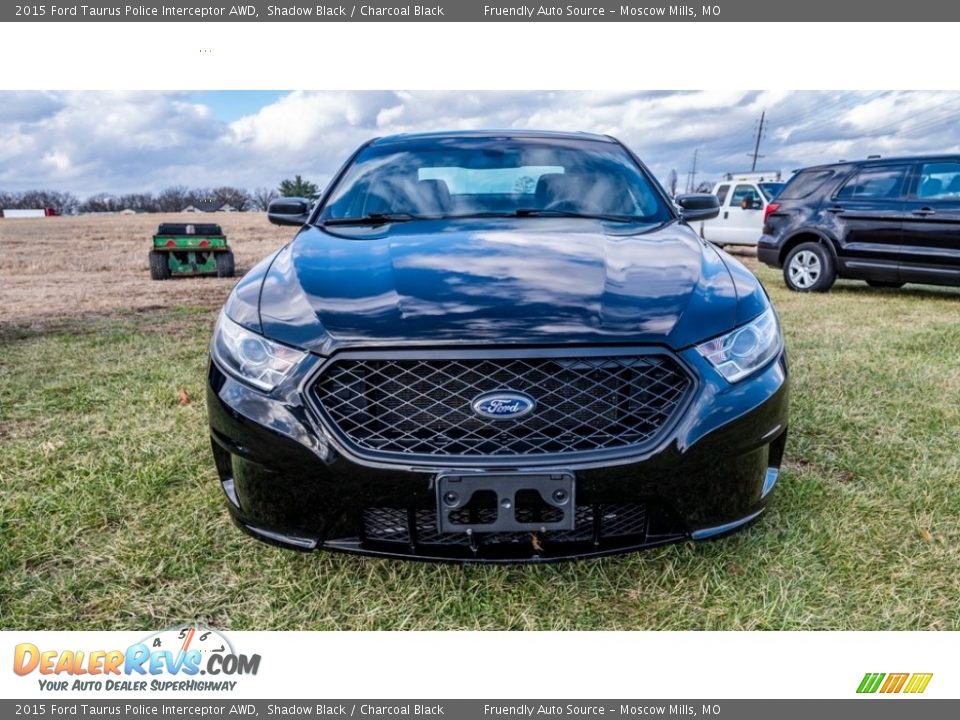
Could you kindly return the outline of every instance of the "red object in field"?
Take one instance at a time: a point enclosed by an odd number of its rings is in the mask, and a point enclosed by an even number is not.
[[[765,225],[768,219],[771,214],[776,212],[780,207],[779,203],[772,202],[767,205],[765,210],[763,220]]]
[[[199,244],[200,247],[208,247],[209,245],[209,241],[205,240],[201,240]]]
[[[44,209],[44,216],[47,217],[58,216],[59,214],[55,208],[48,207]]]
[[[169,239],[166,243],[167,248],[168,247],[175,247],[176,243],[173,239]]]

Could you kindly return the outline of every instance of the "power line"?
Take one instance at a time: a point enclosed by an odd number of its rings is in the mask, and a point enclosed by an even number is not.
[[[825,112],[845,110],[870,102],[883,95],[888,94],[888,91],[874,91],[863,96],[855,95],[841,95],[825,102],[821,103],[810,109],[790,114],[780,119],[774,112],[774,117],[778,125],[782,127],[790,125],[802,125],[806,119],[816,117],[822,117]],[[831,120],[820,120],[809,126],[814,127],[833,121]]]
[[[946,120],[951,119],[957,115],[958,111],[952,111],[943,114],[935,118],[927,118],[914,125],[890,134],[894,136],[905,134],[924,127],[934,126]],[[903,121],[896,121],[867,131],[874,134],[883,134],[886,130],[896,128],[902,128]],[[931,109],[937,109],[942,108],[960,101],[960,94],[950,99],[944,101],[935,105]]]

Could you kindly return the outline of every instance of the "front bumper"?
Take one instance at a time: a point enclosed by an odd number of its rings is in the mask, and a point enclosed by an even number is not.
[[[340,453],[295,391],[267,396],[233,379],[212,362],[209,367],[207,397],[214,457],[230,513],[243,531],[268,542],[304,550],[321,548],[373,555],[472,562],[538,562],[623,552],[685,539],[705,539],[730,532],[760,516],[778,475],[786,437],[788,414],[788,373],[784,354],[764,370],[737,385],[729,385],[694,351],[681,355],[702,380],[679,422],[646,454],[579,468],[575,461],[551,468],[576,477],[576,528],[542,533],[442,534],[436,530],[436,468],[373,466]]]

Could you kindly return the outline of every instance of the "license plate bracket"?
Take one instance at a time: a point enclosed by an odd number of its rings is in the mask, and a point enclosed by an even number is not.
[[[570,472],[549,473],[498,473],[440,474],[437,479],[438,532],[445,533],[538,532],[552,530],[573,530],[575,526],[575,478]]]

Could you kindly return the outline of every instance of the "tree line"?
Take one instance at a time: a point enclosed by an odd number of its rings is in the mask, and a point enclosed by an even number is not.
[[[119,194],[102,193],[93,195],[81,200],[72,193],[48,190],[31,190],[20,192],[0,191],[0,209],[29,209],[52,208],[59,214],[98,213],[117,212],[128,210],[140,213],[179,212],[188,206],[212,202],[219,206],[228,205],[239,211],[252,210],[266,211],[270,202],[282,196],[315,198],[320,192],[317,185],[298,176],[282,181],[277,189],[263,187],[250,190],[229,186],[210,188],[189,188],[185,186],[171,186],[155,194],[151,192]]]

